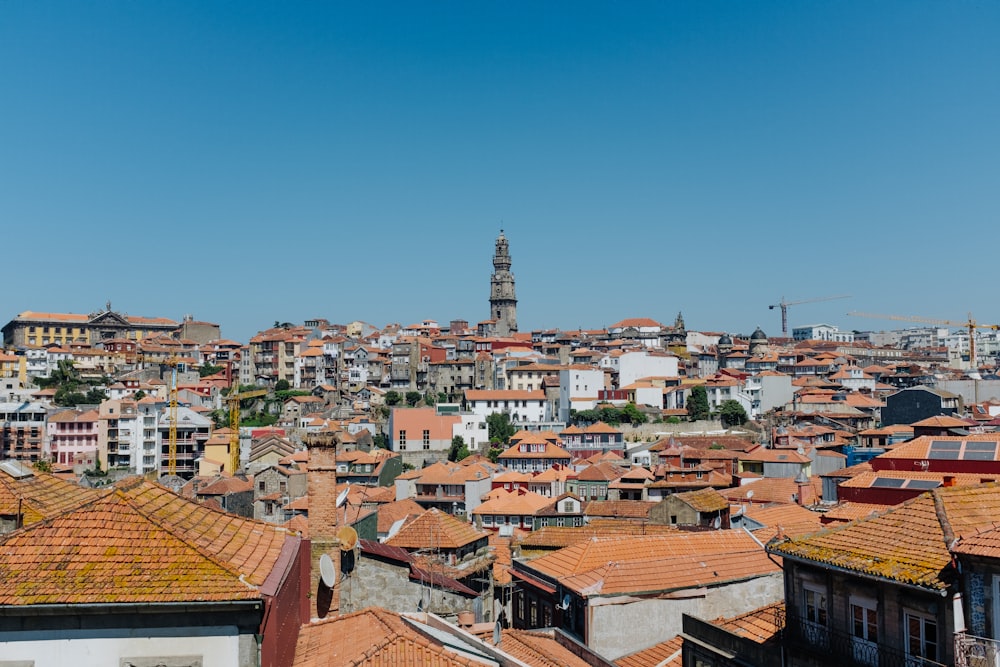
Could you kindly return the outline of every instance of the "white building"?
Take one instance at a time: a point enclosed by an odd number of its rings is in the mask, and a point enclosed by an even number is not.
[[[854,341],[854,332],[840,331],[838,327],[828,324],[813,324],[799,327],[794,327],[792,331],[792,336],[795,341],[814,340],[819,340],[846,343],[850,343]]]
[[[617,363],[618,383],[620,388],[631,384],[640,378],[653,377],[677,377],[679,371],[678,360],[676,356],[660,353],[653,353],[645,351],[638,351],[634,352],[625,352],[616,358]]]
[[[591,409],[596,404],[599,391],[605,389],[605,374],[603,370],[583,365],[570,365],[560,369],[559,376],[560,380],[559,393],[559,421],[568,422],[571,408],[576,409]]]
[[[509,390],[465,390],[465,398],[467,410],[484,421],[488,415],[499,413],[505,413],[509,415],[512,423],[523,427],[523,423],[550,422],[551,418],[544,392],[540,390],[527,391]]]

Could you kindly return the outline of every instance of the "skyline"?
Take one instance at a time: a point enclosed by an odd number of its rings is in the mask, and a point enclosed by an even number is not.
[[[243,341],[273,322],[314,318],[375,323],[487,319],[493,242],[502,227],[510,242],[520,329],[595,329],[634,316],[670,323],[682,311],[689,329],[780,335],[779,302],[850,293],[851,299],[789,307],[789,327],[826,321],[845,329],[903,328],[907,323],[845,316],[850,311],[998,323],[1000,308],[984,303],[997,216],[1000,86],[1000,5],[981,3],[819,3],[728,5],[721,3],[464,3],[285,6],[266,3],[100,4],[45,2],[0,7],[0,81],[10,93],[0,128],[0,217],[4,223],[7,321],[23,311],[90,312],[109,300],[120,312],[179,319],[186,313],[221,324],[223,336]]]

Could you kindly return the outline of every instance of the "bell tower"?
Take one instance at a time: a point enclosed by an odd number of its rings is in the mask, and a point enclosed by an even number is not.
[[[511,262],[508,243],[502,229],[495,243],[495,253],[493,259],[494,272],[491,277],[490,310],[490,319],[496,321],[495,330],[498,336],[508,336],[517,330],[516,308],[517,302],[515,292],[514,275],[510,272]]]

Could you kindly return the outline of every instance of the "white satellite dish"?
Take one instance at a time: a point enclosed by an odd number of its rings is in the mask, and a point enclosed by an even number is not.
[[[323,584],[328,588],[333,588],[336,582],[337,576],[336,569],[331,558],[328,554],[322,554],[319,561],[320,574]]]
[[[714,519],[713,524],[713,528],[716,530],[720,529],[721,525],[721,517],[717,517]]]
[[[568,609],[571,603],[571,598],[569,594],[564,594],[561,604],[557,605],[557,609],[564,610]]]
[[[746,496],[747,500],[752,499],[753,495],[754,495],[754,491],[752,489],[747,491]]]
[[[390,539],[396,535],[406,522],[406,517],[396,520],[390,527],[385,539]]]
[[[349,492],[349,483],[348,481],[347,486],[338,496],[336,502],[336,507],[340,507],[346,502]]]
[[[501,643],[502,637],[502,627],[499,619],[494,623],[493,636],[493,642],[494,646],[499,647]]]

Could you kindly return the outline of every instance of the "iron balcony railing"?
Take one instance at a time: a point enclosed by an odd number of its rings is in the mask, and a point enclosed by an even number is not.
[[[985,638],[965,633],[955,633],[955,667],[997,667],[1000,663],[1000,642],[994,639]]]
[[[931,659],[909,654],[898,648],[855,636],[851,633],[833,629],[826,625],[817,624],[806,619],[788,616],[785,631],[786,644],[791,651],[803,651],[821,659],[823,664],[859,667],[944,667],[944,663]]]

